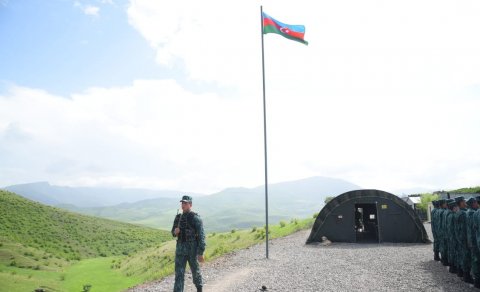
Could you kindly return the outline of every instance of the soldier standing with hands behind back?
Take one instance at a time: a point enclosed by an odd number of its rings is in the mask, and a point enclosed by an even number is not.
[[[177,241],[175,257],[175,277],[174,292],[184,292],[184,277],[187,261],[188,261],[192,274],[193,280],[198,292],[202,292],[203,282],[199,262],[204,262],[203,254],[206,246],[205,241],[205,237],[202,220],[199,215],[192,211],[192,197],[188,196],[183,196],[181,201],[183,213],[176,215],[172,229],[172,236],[177,237]]]

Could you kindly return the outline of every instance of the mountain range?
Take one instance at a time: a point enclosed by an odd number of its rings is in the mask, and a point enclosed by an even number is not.
[[[172,191],[161,191],[125,189],[82,188],[53,186],[47,183],[35,183],[6,187],[6,189],[38,202],[63,208],[80,213],[131,223],[164,229],[170,229],[174,217],[180,208],[179,199],[186,192]],[[211,195],[192,194],[194,210],[200,214],[203,219],[206,231],[221,231],[258,226],[263,226],[265,222],[265,202],[264,185],[253,188],[229,188]],[[341,179],[323,177],[312,177],[307,179],[278,183],[269,185],[269,223],[277,223],[282,220],[289,220],[293,218],[303,218],[319,212],[324,203],[325,197],[338,195],[348,191],[362,188],[352,183]]]

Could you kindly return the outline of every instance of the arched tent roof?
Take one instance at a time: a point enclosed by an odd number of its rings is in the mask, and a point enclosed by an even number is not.
[[[400,242],[423,243],[429,242],[425,228],[415,212],[410,206],[398,197],[392,194],[378,190],[355,190],[339,195],[326,204],[317,217],[310,234],[307,243],[320,242],[323,235],[333,242],[359,242],[357,220],[356,213],[358,207],[376,211],[374,218],[375,222],[371,222],[375,227],[378,242]],[[371,217],[367,217],[366,222]]]

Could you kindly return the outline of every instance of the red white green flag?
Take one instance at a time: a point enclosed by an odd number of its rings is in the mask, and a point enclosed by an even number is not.
[[[266,14],[267,13],[262,12],[263,22],[263,34],[271,33],[275,33],[292,40],[300,42],[308,46],[308,42],[304,40],[305,29],[305,25],[288,25],[274,19]]]

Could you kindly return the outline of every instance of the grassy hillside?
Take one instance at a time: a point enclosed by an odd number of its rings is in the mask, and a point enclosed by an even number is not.
[[[121,274],[112,270],[111,265],[112,259],[126,257],[126,255],[157,246],[161,243],[172,238],[169,232],[77,214],[40,204],[23,198],[15,194],[0,190],[0,284],[0,291],[30,291],[41,286],[51,288],[48,290],[73,291],[68,288],[73,280],[78,290],[81,291],[81,282],[97,277],[111,279],[116,278],[108,273],[113,273],[118,277],[117,282],[126,287],[138,282],[136,278],[127,279]],[[87,278],[78,278],[81,273],[73,273],[69,270],[87,266],[91,267],[85,269]],[[100,271],[91,268],[100,266],[104,268]],[[75,276],[78,281],[74,281]]]
[[[36,203],[9,192],[0,191],[0,237],[15,243],[20,243],[25,246],[39,249],[59,257],[72,260],[102,256],[125,255],[172,238],[169,232],[146,228],[124,223],[77,214]]]
[[[0,291],[32,291],[37,288],[42,288],[48,291],[81,291],[85,285],[91,285],[91,291],[113,292],[120,291],[150,280],[157,280],[173,272],[174,260],[175,242],[168,232],[76,214],[39,204],[5,191],[0,191]],[[207,235],[206,259],[210,260],[229,252],[256,244],[265,240],[265,227],[255,227],[242,230],[233,230],[223,233],[211,233]],[[270,225],[270,238],[281,237],[301,229],[310,228],[314,220],[311,215],[309,219],[285,221],[278,225]]]
[[[479,193],[480,195],[480,186],[475,186],[477,187],[473,187],[463,188],[459,189],[450,191],[450,192],[455,193],[468,193],[470,194],[475,193]]]

